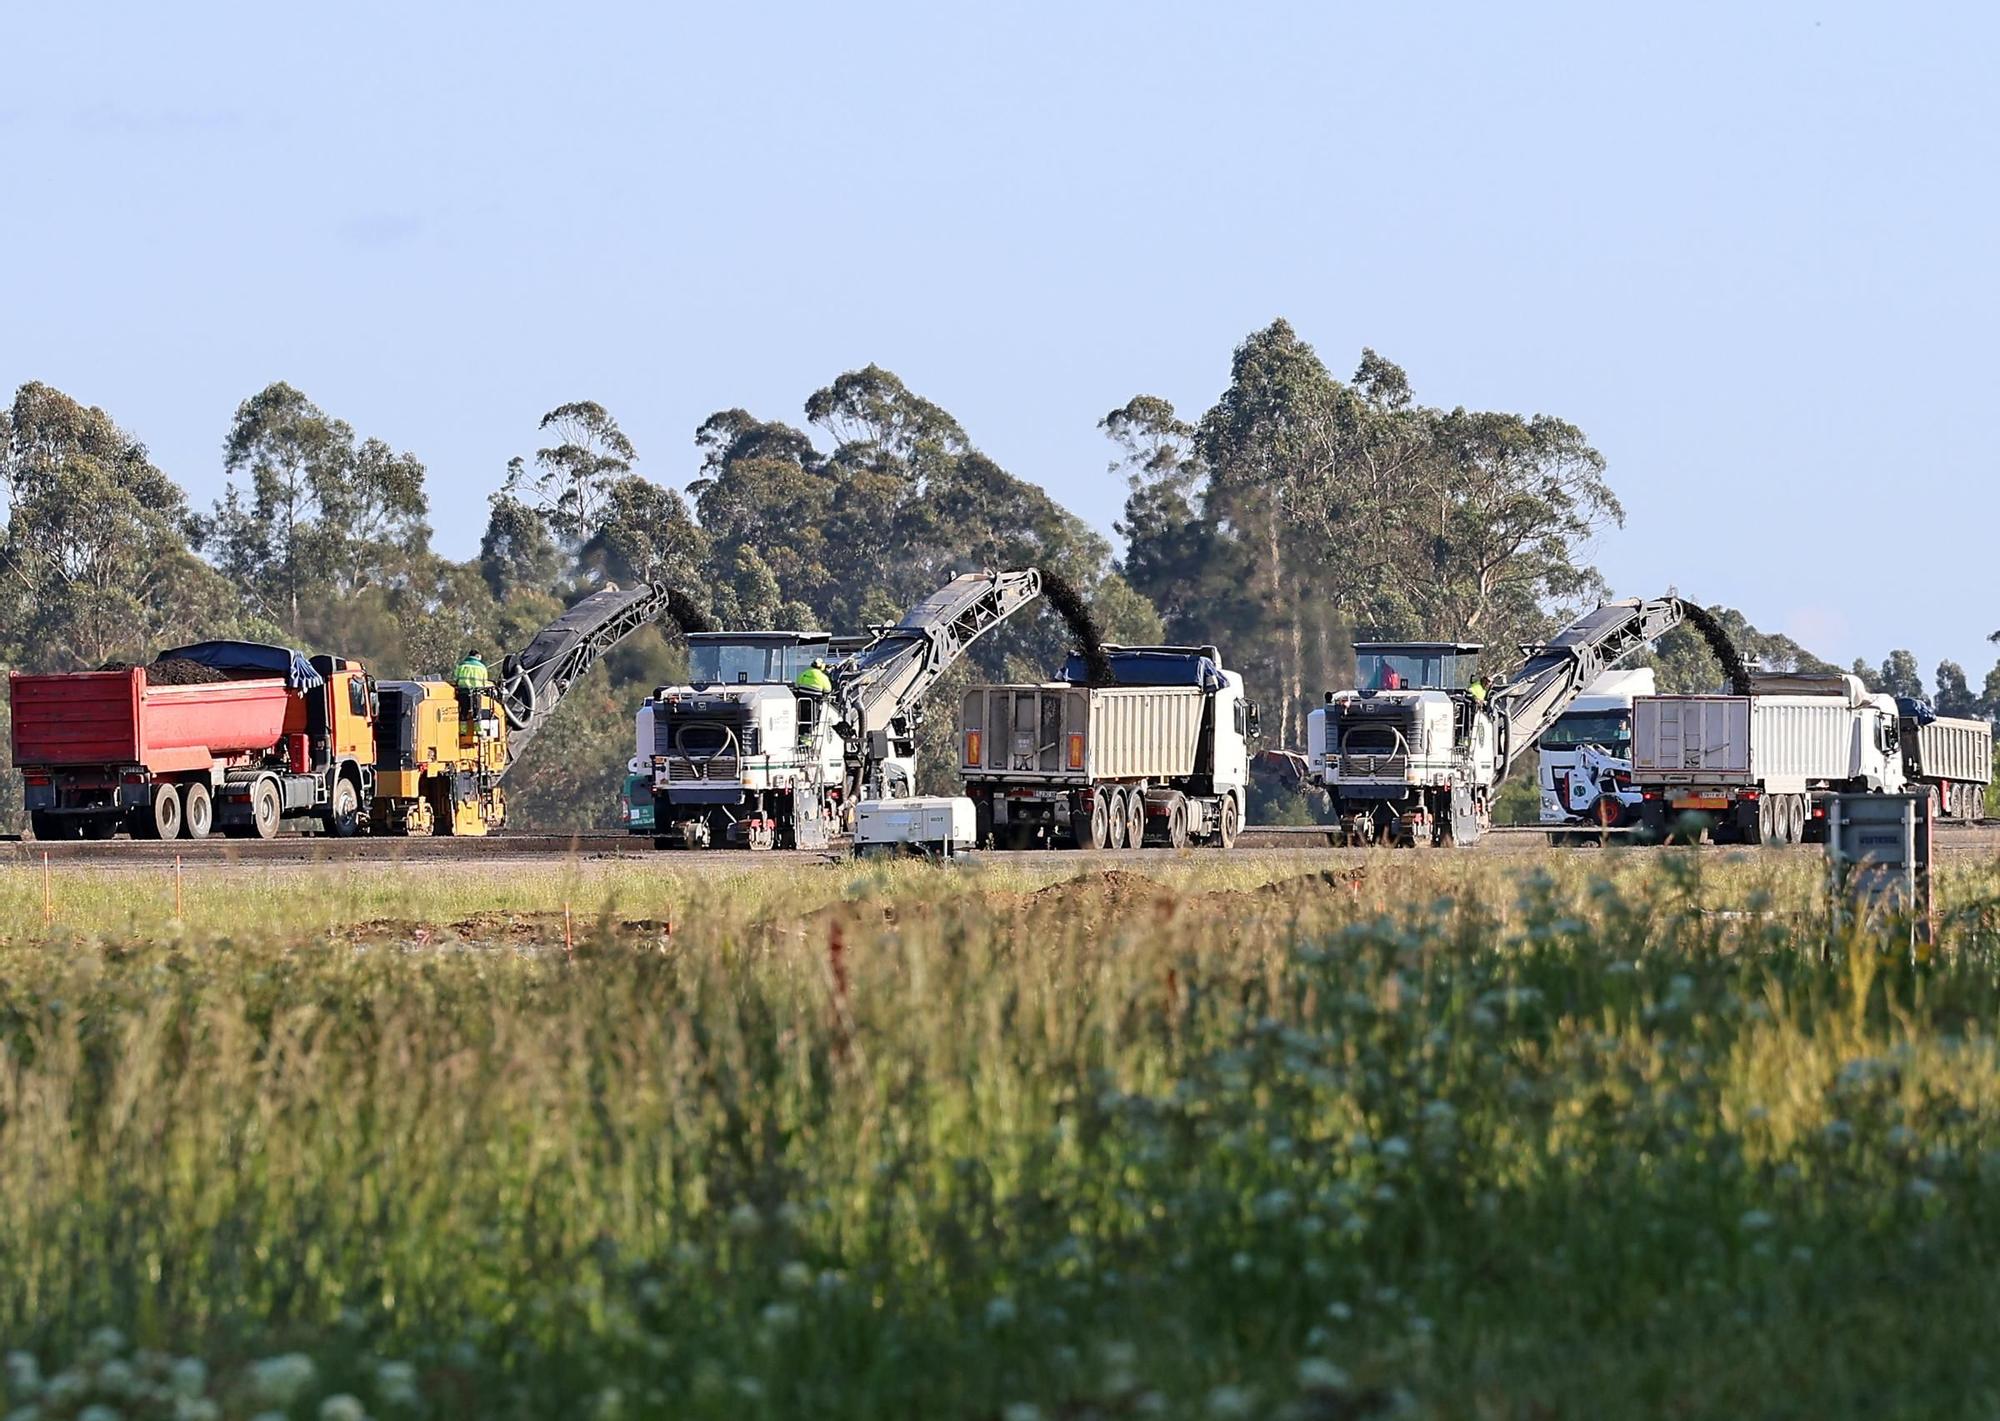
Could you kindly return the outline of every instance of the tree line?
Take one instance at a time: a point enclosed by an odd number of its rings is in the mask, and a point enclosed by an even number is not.
[[[1606,590],[1587,553],[1596,532],[1623,519],[1601,457],[1576,426],[1556,418],[1422,405],[1403,369],[1369,350],[1344,381],[1282,320],[1237,347],[1226,389],[1195,419],[1155,395],[1137,395],[1102,420],[1113,470],[1127,479],[1122,552],[1038,485],[1001,468],[948,412],[878,365],[844,373],[805,397],[797,423],[728,408],[699,424],[686,492],[650,476],[612,411],[585,399],[552,407],[495,483],[477,556],[454,561],[433,548],[426,466],[279,381],[239,404],[221,439],[225,494],[202,510],[110,414],[39,382],[22,385],[0,418],[0,668],[61,671],[143,659],[176,642],[234,635],[359,657],[381,676],[442,675],[469,646],[494,656],[519,647],[567,604],[608,582],[659,581],[679,587],[720,627],[857,631],[898,614],[959,568],[1050,567],[1082,590],[1109,640],[1216,642],[1255,688],[1273,743],[1298,744],[1310,704],[1343,679],[1355,638],[1464,636],[1502,647],[1543,635]],[[632,637],[581,684],[510,777],[516,823],[557,830],[612,824],[640,698],[684,673],[684,646],[671,626]],[[973,675],[1042,678],[1060,661],[1068,636],[1046,612],[1004,626],[936,698],[923,735],[923,777],[934,786],[950,777],[949,706]],[[1664,678],[1687,690],[1715,683],[1699,639],[1674,637],[1659,648]],[[1748,649],[1778,664],[1824,664],[1727,612]],[[1938,672],[1940,710],[1969,697],[1963,673],[1947,662]],[[1868,679],[1900,689],[1916,673],[1900,651]],[[0,828],[16,828],[20,788],[10,773],[0,791]],[[1968,704],[1989,715],[2000,698],[1999,668]]]

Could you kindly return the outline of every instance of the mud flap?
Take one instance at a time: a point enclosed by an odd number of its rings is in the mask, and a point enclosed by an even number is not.
[[[818,801],[810,801],[803,804],[795,797],[791,823],[793,846],[800,850],[824,850],[830,845],[832,834],[832,821]]]
[[[1465,785],[1454,785],[1451,792],[1449,831],[1451,842],[1459,846],[1471,846],[1482,836],[1483,830],[1472,789]]]

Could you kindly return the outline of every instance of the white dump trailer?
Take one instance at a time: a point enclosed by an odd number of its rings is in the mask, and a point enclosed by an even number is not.
[[[1750,696],[1645,696],[1634,699],[1632,783],[1642,796],[1640,827],[1658,836],[1676,829],[1705,828],[1722,842],[1794,842],[1821,837],[1826,812],[1825,797],[1835,793],[1900,793],[1929,785],[1943,813],[1971,812],[1991,772],[1991,729],[1979,722],[1927,720],[1887,695],[1870,692],[1851,674],[1757,676]]]
[[[1016,848],[1038,844],[1119,848],[1151,842],[1179,847],[1197,841],[1228,845],[1243,824],[1248,771],[1248,741],[1255,733],[1255,708],[1244,699],[1240,675],[1222,668],[1213,648],[1107,647],[1114,684],[1091,686],[1081,659],[1073,659],[1061,682],[973,686],[963,698],[959,723],[959,770],[975,807],[979,840]]]
[[[1906,779],[1930,786],[1935,793],[1934,812],[1948,818],[1971,820],[1983,816],[1986,788],[1992,779],[1993,755],[1993,725],[1984,719],[1939,718],[1916,723],[1913,734],[1905,733]]]

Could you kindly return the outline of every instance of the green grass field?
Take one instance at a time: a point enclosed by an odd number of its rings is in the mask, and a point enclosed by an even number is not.
[[[0,878],[0,1347],[8,1348],[5,1413],[26,1417],[970,1417],[1978,1417],[2000,1408],[1989,1321],[2000,1313],[1999,871],[1960,866],[1942,872],[1943,943],[1923,965],[1830,926],[1815,863],[1798,857],[1435,854],[1313,874],[1271,859],[1189,860],[1155,876],[845,867],[699,878],[642,868],[189,876],[179,919],[170,875],[58,873],[47,928],[39,869]]]

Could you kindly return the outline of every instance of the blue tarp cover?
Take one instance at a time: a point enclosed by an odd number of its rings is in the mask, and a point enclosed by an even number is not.
[[[1918,698],[1897,695],[1896,702],[1899,717],[1914,721],[1920,727],[1930,724],[1938,718],[1936,710],[1926,701]]]
[[[1170,652],[1114,651],[1107,653],[1115,684],[1123,686],[1189,686],[1209,690],[1219,689],[1223,683],[1221,671],[1212,660],[1204,656]],[[1064,665],[1061,679],[1073,685],[1086,685],[1090,679],[1086,659],[1080,653],[1072,653]]]
[[[283,676],[294,691],[305,692],[324,686],[324,679],[311,666],[303,653],[283,647],[244,641],[211,640],[161,652],[159,659],[185,659],[223,672],[244,675]]]

